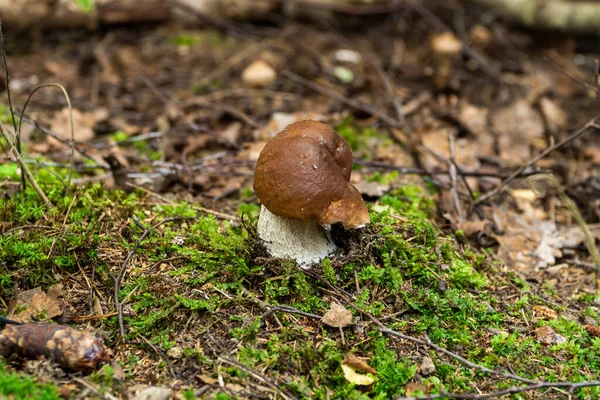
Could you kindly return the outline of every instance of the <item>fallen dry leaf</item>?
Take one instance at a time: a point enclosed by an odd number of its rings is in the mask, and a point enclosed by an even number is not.
[[[266,145],[267,141],[258,141],[260,142],[244,143],[244,149],[238,154],[241,159],[254,160],[258,160],[259,155]]]
[[[540,108],[548,129],[550,133],[555,134],[561,129],[565,128],[567,123],[568,117],[566,112],[559,106],[554,102],[547,97],[543,97],[540,101]]]
[[[498,209],[493,212],[496,224],[505,234],[493,236],[500,245],[498,249],[498,257],[506,264],[520,271],[531,271],[536,272],[540,269],[555,264],[556,258],[562,256],[562,247],[574,247],[583,242],[584,236],[579,227],[557,227],[556,222],[534,218],[528,220],[517,213],[507,212]]]
[[[377,198],[382,196],[390,190],[390,185],[383,184],[375,181],[371,182],[368,182],[364,179],[359,182],[353,185],[358,189],[360,193],[369,197],[373,197]]]
[[[344,307],[332,301],[330,310],[325,313],[320,321],[324,324],[331,327],[340,328],[346,327],[352,323],[352,316],[351,312]]]
[[[242,124],[238,122],[234,122],[230,124],[219,133],[219,136],[223,139],[228,143],[234,146],[238,146],[239,139],[241,134]]]
[[[93,114],[85,112],[83,113],[76,109],[72,109],[73,120],[74,136],[76,142],[87,142],[94,138],[94,133],[93,128],[95,124],[95,118]],[[54,117],[50,123],[50,129],[59,137],[66,140],[71,140],[71,130],[69,109],[65,107],[54,115]],[[48,138],[53,140],[56,142],[53,138]]]
[[[360,359],[350,352],[349,354],[347,354],[342,363],[347,365],[357,370],[373,374],[373,375],[377,375],[377,371],[370,366],[364,361]]]
[[[600,165],[600,145],[592,145],[594,144],[586,146],[586,147],[583,152],[584,156],[588,159],[590,159],[593,164],[596,165]]]
[[[486,221],[466,221],[461,223],[457,223],[458,229],[462,230],[466,237],[470,237],[474,234],[484,231],[488,222]]]
[[[556,319],[558,315],[557,315],[556,311],[555,311],[550,308],[546,306],[534,306],[533,309],[533,313],[534,317],[540,318],[542,319],[549,320]]]
[[[353,367],[347,364],[342,363],[341,366],[344,373],[344,376],[347,381],[356,385],[365,386],[371,385],[376,380],[372,376],[358,373]]]
[[[62,305],[62,301],[58,298],[62,296],[62,285],[59,284],[52,287],[48,290],[48,294],[39,287],[19,293],[16,297],[16,305],[13,309],[22,310],[14,315],[12,310],[8,316],[10,319],[24,323],[32,322],[34,320],[48,320],[63,314]]]
[[[197,375],[196,377],[203,383],[209,385],[217,384],[218,383],[218,379],[205,375]]]
[[[470,132],[477,136],[483,135],[487,135],[487,123],[489,111],[487,108],[477,107],[467,103],[464,103],[461,108],[459,112],[458,117],[459,122],[465,126]]]
[[[406,385],[406,391],[405,395],[409,397],[411,397],[414,395],[423,394],[427,394],[427,386],[422,383],[415,382],[411,382]]]
[[[554,345],[566,342],[566,339],[562,336],[556,333],[553,329],[548,326],[543,326],[536,329],[535,332],[536,338],[540,343],[548,345]]]
[[[527,100],[523,99],[519,99],[513,103],[494,112],[492,118],[492,125],[498,136],[498,143],[500,150],[500,155],[503,160],[519,163],[523,161],[528,160],[531,156],[531,145],[535,144],[541,139],[543,139],[544,129],[544,122],[540,113],[535,110]]]

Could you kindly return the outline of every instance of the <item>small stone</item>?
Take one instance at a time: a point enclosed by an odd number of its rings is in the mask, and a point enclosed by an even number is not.
[[[426,356],[422,360],[422,362],[420,368],[420,372],[423,376],[427,376],[433,374],[435,371],[435,366],[432,359],[431,358]]]
[[[438,281],[437,288],[439,292],[444,293],[448,290],[448,282],[442,279]]]
[[[167,356],[174,359],[181,359],[183,356],[183,349],[179,346],[174,346],[167,351]]]
[[[147,387],[138,392],[137,395],[132,400],[169,400],[172,392],[170,388],[156,387]]]
[[[538,341],[543,344],[549,345],[553,345],[560,344],[566,342],[566,339],[562,336],[558,334],[551,328],[547,326],[543,326],[535,329],[535,334]]]
[[[261,88],[269,85],[276,79],[277,75],[275,69],[268,64],[262,60],[257,60],[252,63],[243,71],[242,76],[244,83],[248,85],[253,87],[257,87]]]
[[[340,49],[333,52],[333,57],[336,61],[341,62],[345,62],[353,64],[359,64],[362,60],[361,54],[353,50],[347,49]]]

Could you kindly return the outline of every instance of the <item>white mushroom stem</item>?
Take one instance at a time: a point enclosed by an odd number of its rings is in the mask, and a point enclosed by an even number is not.
[[[325,229],[315,222],[307,222],[279,217],[270,212],[262,205],[257,227],[259,236],[264,242],[264,244],[271,256],[279,258],[290,258],[295,260],[303,268],[307,268],[312,264],[320,261],[333,253],[337,248],[330,240]]]

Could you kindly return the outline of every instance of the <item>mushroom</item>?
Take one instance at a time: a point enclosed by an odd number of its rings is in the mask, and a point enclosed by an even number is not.
[[[292,123],[266,144],[257,161],[254,178],[254,188],[262,204],[258,224],[258,236],[263,240],[268,251],[274,257],[295,259],[303,268],[320,261],[334,252],[337,247],[331,242],[328,232],[325,228],[334,223],[342,223],[345,228],[358,228],[370,222],[367,207],[358,190],[349,182],[352,168],[352,152],[346,141],[336,132],[324,123],[309,120]]]
[[[431,47],[433,51],[435,59],[434,83],[439,89],[444,90],[448,87],[450,80],[455,57],[462,51],[462,42],[451,32],[447,31],[434,36],[431,41]]]

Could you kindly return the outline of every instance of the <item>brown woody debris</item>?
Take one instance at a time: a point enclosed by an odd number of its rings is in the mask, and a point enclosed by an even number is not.
[[[375,375],[377,375],[377,371],[370,366],[364,361],[354,355],[355,354],[350,353],[343,359],[342,363],[347,365],[351,367],[356,370],[358,370]]]
[[[21,325],[10,325],[0,332],[0,355],[6,358],[15,356],[30,359],[36,359],[42,357],[46,357],[58,363],[62,366],[74,370],[94,370],[102,362],[108,360],[108,354],[99,339],[95,338],[92,334],[66,326],[53,324],[25,324]]]

